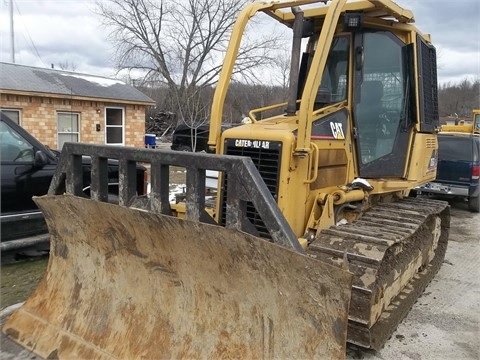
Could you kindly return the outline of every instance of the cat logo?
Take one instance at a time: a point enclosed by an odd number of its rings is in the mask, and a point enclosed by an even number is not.
[[[332,131],[333,137],[336,139],[345,139],[345,136],[343,130],[342,123],[337,123],[339,122],[333,123],[335,122],[330,122],[330,126]]]

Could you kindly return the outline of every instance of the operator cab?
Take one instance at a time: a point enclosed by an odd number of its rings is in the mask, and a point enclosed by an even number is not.
[[[334,37],[327,60],[315,101],[314,111],[319,112],[330,105],[344,103],[350,111],[351,122],[347,120],[348,114],[337,114],[335,121],[343,124],[343,130],[352,134],[358,156],[358,172],[361,177],[369,178],[390,177],[405,177],[406,166],[409,150],[409,143],[416,120],[415,72],[417,68],[414,63],[414,44],[407,44],[392,32],[366,28],[362,28],[349,32],[342,32]],[[427,87],[436,92],[436,76],[429,70],[435,63],[435,49],[424,41],[421,37],[417,36],[417,53],[419,64],[418,68],[423,74],[424,84],[420,84],[420,91]],[[315,68],[312,64],[318,40],[318,34],[310,37],[306,51],[302,56],[299,77],[297,98],[301,99],[302,95],[309,72]],[[427,132],[433,132],[438,117],[432,109],[422,109],[421,114],[426,117],[419,120],[423,123],[421,129]],[[315,128],[320,126],[315,122],[332,121],[329,115],[312,123],[312,140],[316,139]],[[427,58],[422,62],[422,55]],[[350,86],[349,81],[354,81]]]

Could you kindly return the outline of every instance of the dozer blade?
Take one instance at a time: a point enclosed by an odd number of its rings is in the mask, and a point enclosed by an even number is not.
[[[244,233],[217,226],[193,222],[68,195],[36,198],[37,203],[44,212],[51,235],[51,252],[47,272],[37,289],[21,308],[10,317],[3,329],[12,339],[44,358],[134,359],[187,358],[302,358],[345,358],[347,322],[352,280],[351,273]]]

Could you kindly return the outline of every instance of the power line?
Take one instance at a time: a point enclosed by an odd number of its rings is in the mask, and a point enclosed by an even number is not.
[[[36,47],[32,38],[26,25],[23,21],[23,17],[17,4],[15,2],[15,7],[20,17],[20,19],[25,29],[27,35],[30,42],[30,46],[31,50],[33,47],[33,50],[39,60],[42,62],[43,66],[47,67],[46,66],[41,57]],[[14,1],[12,0],[11,0],[12,2]]]

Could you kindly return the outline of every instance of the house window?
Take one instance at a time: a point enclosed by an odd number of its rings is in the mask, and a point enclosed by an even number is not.
[[[124,145],[124,108],[108,107],[105,110],[105,130],[106,132],[105,136],[106,144],[115,145]]]
[[[79,114],[77,113],[60,112],[57,114],[58,124],[57,128],[58,138],[58,149],[62,149],[64,142],[79,142]]]
[[[8,117],[17,124],[20,124],[20,110],[8,109],[0,109],[1,112]]]

